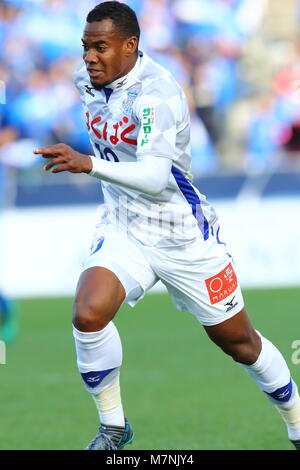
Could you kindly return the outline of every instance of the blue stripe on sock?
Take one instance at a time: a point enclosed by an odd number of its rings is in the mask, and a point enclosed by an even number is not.
[[[88,387],[93,388],[97,387],[107,375],[115,369],[116,368],[111,368],[113,369],[109,369],[102,371],[93,371],[86,373],[81,373],[81,375],[84,381]]]
[[[265,392],[268,395],[274,399],[280,402],[287,402],[291,398],[293,386],[292,379],[290,379],[290,381],[287,385],[280,388],[271,393]]]

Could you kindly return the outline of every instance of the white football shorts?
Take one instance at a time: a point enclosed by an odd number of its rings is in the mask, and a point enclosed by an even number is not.
[[[160,248],[143,245],[136,240],[127,237],[125,233],[115,230],[113,226],[101,225],[98,229],[92,247],[91,252],[83,266],[83,270],[96,266],[103,267],[113,272],[123,285],[126,292],[124,303],[134,306],[157,281],[161,280],[166,287],[178,311],[187,311],[191,313],[205,326],[217,325],[240,312],[244,305],[243,297],[237,279],[232,258],[226,249],[226,245],[219,240],[219,227],[217,223],[211,230],[209,238],[205,241],[200,237],[195,241],[186,245]]]

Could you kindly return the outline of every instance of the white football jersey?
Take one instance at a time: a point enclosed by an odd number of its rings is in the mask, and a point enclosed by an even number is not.
[[[172,159],[172,169],[167,188],[158,195],[152,196],[111,183],[101,182],[105,203],[101,218],[100,224],[113,224],[146,245],[155,246],[184,245],[200,236],[207,240],[210,234],[210,226],[215,223],[217,218],[214,210],[203,195],[193,186],[191,174],[190,119],[188,107],[184,92],[169,72],[149,58],[146,54],[140,52],[135,67],[125,76],[99,90],[93,88],[84,63],[80,64],[74,75],[75,84],[79,91],[85,112],[88,131],[95,156],[113,162],[134,162],[147,155]]]

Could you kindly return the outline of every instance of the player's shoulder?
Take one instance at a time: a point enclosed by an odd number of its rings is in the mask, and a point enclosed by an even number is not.
[[[85,63],[82,60],[78,65],[74,73],[73,74],[73,80],[75,85],[81,94],[85,91],[85,87],[88,82],[88,76]]]
[[[165,68],[150,58],[147,54],[143,54],[142,61],[138,76],[141,85],[140,96],[142,98],[146,95],[165,101],[173,97],[180,99],[184,98],[184,93],[181,87],[170,72]]]

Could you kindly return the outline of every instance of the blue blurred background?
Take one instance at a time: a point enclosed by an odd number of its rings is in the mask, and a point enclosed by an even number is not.
[[[127,0],[126,3],[136,11],[141,25],[142,37],[140,48],[171,71],[185,90],[189,102],[192,118],[193,170],[196,184],[212,201],[240,201],[244,204],[254,199],[261,202],[270,198],[280,198],[279,204],[260,212],[252,206],[251,221],[265,220],[265,213],[273,214],[280,227],[288,227],[287,220],[293,217],[294,234],[300,214],[298,199],[300,190],[300,0],[205,0]],[[29,220],[33,208],[43,211],[53,209],[58,218],[57,208],[73,205],[79,208],[80,217],[99,202],[99,181],[84,175],[73,175],[66,173],[54,175],[43,172],[41,159],[32,155],[32,148],[63,142],[84,153],[91,152],[78,94],[72,83],[72,74],[81,58],[81,36],[87,13],[100,1],[88,0],[1,0],[0,5],[0,159],[0,203],[6,224],[3,229],[2,256],[6,269],[0,280],[11,291],[7,273],[7,238],[11,240],[7,219],[18,209],[30,209],[23,221],[10,222],[10,227],[19,227]],[[258,242],[270,235],[263,234]],[[244,205],[240,210],[244,214],[246,210]],[[286,211],[293,206],[292,214]]]

